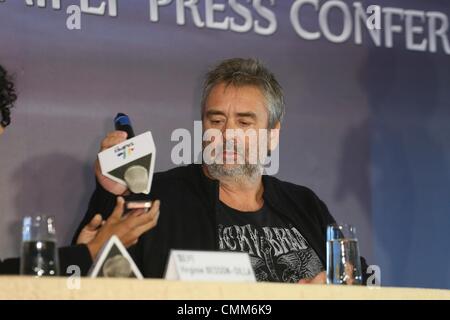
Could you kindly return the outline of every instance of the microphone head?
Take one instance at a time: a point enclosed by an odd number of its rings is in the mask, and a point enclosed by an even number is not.
[[[125,171],[124,178],[129,188],[132,192],[136,194],[141,193],[145,193],[147,186],[149,177],[147,169],[144,167],[139,165],[135,165],[130,167]]]
[[[123,113],[118,113],[115,118],[114,121],[115,129],[120,131],[124,131],[127,132],[127,139],[132,139],[135,135],[132,126],[130,118],[125,114]]]
[[[126,258],[119,254],[118,254],[113,257],[107,259],[104,264],[102,270],[105,277],[128,278],[132,273],[133,272],[131,266],[129,262]]]

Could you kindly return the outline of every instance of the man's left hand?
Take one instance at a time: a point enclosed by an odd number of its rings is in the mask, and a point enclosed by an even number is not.
[[[314,278],[306,279],[301,279],[299,282],[299,284],[326,284],[326,272],[324,271],[315,276]]]

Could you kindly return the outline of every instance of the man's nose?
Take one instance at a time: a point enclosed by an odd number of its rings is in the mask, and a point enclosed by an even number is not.
[[[223,135],[223,139],[224,145],[228,140],[228,143],[234,143],[234,142],[236,139],[236,127],[232,121],[227,121],[225,124],[222,134]]]
[[[238,127],[235,123],[235,122],[231,120],[227,120],[225,123],[224,127],[222,129],[222,133],[225,140],[227,137],[232,138],[235,136],[236,129],[238,129]]]

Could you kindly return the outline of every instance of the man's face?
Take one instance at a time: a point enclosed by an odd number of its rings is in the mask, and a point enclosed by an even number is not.
[[[242,169],[249,164],[249,148],[254,152],[258,153],[259,129],[267,129],[268,123],[268,112],[266,106],[266,100],[261,91],[258,87],[249,85],[238,87],[222,83],[213,87],[205,102],[205,106],[203,116],[203,128],[204,132],[209,129],[217,129],[222,133],[223,153],[212,156],[217,160],[221,158],[223,162],[220,169],[229,175],[242,174]],[[244,133],[252,131],[256,132],[256,141],[251,139],[247,136],[243,137],[238,135],[232,136],[226,132],[231,129],[234,130],[241,129]],[[216,141],[208,143],[218,143]],[[228,145],[225,143],[228,139]]]

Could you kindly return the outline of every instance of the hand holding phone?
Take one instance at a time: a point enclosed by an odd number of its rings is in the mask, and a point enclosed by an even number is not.
[[[125,211],[135,210],[140,209],[144,209],[146,213],[147,212],[149,211],[152,205],[152,201],[148,200],[136,200],[132,201],[126,201],[125,204]]]

